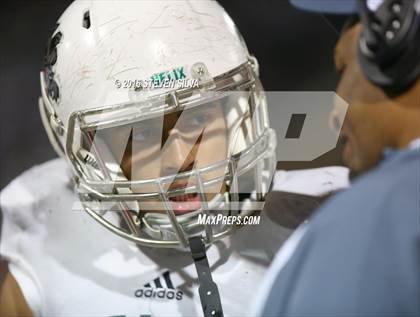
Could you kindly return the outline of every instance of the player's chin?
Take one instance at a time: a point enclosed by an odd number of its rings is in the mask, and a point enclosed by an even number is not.
[[[347,136],[343,136],[342,138],[341,136],[341,155],[343,164],[348,167],[350,171],[350,175],[355,176],[359,174],[363,169],[362,164],[360,157],[357,152],[357,147],[354,143],[354,140]]]
[[[350,171],[349,176],[351,180],[358,176],[366,172],[375,166],[381,158],[374,158],[368,155],[371,154],[364,152],[356,147],[349,144],[346,152],[343,151],[343,157],[342,157],[344,164],[348,167]]]

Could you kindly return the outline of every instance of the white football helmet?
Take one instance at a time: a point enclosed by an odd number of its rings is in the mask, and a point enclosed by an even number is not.
[[[200,235],[208,245],[234,231],[236,224],[203,224],[198,220],[219,215],[247,215],[262,208],[260,203],[270,187],[276,163],[275,151],[276,141],[275,134],[269,126],[265,96],[258,78],[258,65],[255,58],[250,55],[243,40],[231,19],[220,5],[213,1],[95,1],[75,1],[60,17],[48,45],[44,68],[41,73],[41,97],[39,101],[41,115],[50,140],[57,152],[68,160],[74,172],[77,191],[84,209],[97,221],[116,234],[142,245],[157,247],[188,247],[188,237]]]

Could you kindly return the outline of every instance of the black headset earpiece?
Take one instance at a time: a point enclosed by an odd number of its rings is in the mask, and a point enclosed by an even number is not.
[[[420,0],[360,0],[360,13],[363,29],[359,41],[358,58],[363,71],[369,80],[376,85],[391,93],[398,94],[408,89],[417,79],[420,75]]]

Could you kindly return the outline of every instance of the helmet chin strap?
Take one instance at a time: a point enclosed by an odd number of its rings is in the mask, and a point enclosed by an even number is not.
[[[223,313],[222,306],[218,289],[216,283],[212,279],[211,272],[206,254],[205,246],[200,236],[196,236],[189,239],[189,244],[191,252],[192,257],[194,261],[198,277],[199,285],[199,291],[200,299],[203,311],[205,317],[224,317]]]

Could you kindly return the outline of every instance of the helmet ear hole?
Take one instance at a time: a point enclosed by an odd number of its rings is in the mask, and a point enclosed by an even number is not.
[[[90,13],[89,10],[85,12],[83,16],[83,20],[82,25],[84,28],[89,29],[91,25],[90,17]]]

